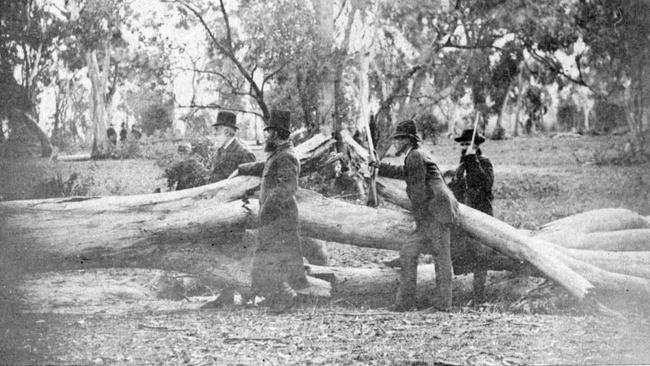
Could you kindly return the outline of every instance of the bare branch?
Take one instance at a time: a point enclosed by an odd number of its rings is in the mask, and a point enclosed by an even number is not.
[[[173,67],[172,70],[189,71],[193,71],[191,72],[202,74],[206,74],[218,76],[224,80],[231,88],[238,88],[240,87],[236,86],[234,82],[226,75],[217,71],[209,70],[205,70],[196,68],[178,67]]]
[[[284,69],[290,62],[288,61],[283,64],[277,69],[266,76],[264,78],[262,84],[263,87],[267,81],[276,75]]]
[[[189,4],[182,0],[175,0],[180,4],[194,14],[199,21],[210,38],[215,47],[234,64],[239,71],[249,84],[253,92],[251,93],[265,116],[269,115],[268,108],[264,102],[263,97],[263,93],[254,80],[252,76],[244,67],[234,54],[231,49],[224,47],[218,40],[208,25],[200,12]]]
[[[265,117],[260,113],[243,109],[230,107],[231,106],[225,106],[218,103],[199,104],[192,103],[188,105],[182,105],[180,104],[176,105],[176,108],[202,109],[213,109],[226,110],[234,112],[238,112],[246,114],[251,114],[263,118]]]
[[[581,66],[580,65],[580,57],[576,57],[577,66],[579,73],[579,77],[575,78],[565,72],[562,68],[557,66],[557,62],[539,53],[532,47],[527,47],[527,49],[533,58],[537,61],[541,63],[546,67],[553,72],[578,85],[583,86],[587,88],[596,95],[601,95],[601,93],[596,90],[584,80]]]
[[[226,12],[223,0],[220,0],[220,6],[221,10],[224,20],[226,28],[228,47],[229,48],[231,52],[233,52],[233,48],[231,30],[229,22],[229,18],[227,12]]]

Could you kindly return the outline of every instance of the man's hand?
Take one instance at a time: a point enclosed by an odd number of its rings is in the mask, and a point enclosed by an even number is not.
[[[249,162],[251,163],[247,163],[241,164],[239,165],[237,170],[235,171],[239,174],[237,175],[251,175],[251,171],[252,169],[256,164],[256,162]]]
[[[373,168],[379,169],[381,164],[379,161],[371,160],[370,159],[368,165]]]
[[[227,179],[230,179],[235,177],[239,175],[239,169],[235,169],[228,177]]]
[[[475,155],[476,153],[474,145],[472,145],[469,147],[468,148],[466,152],[466,155]]]

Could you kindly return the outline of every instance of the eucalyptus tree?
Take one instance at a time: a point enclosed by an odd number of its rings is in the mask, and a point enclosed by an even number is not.
[[[578,3],[574,9],[575,20],[574,25],[588,47],[577,62],[581,62],[588,66],[586,79],[599,100],[613,102],[623,107],[626,112],[626,121],[631,133],[634,152],[640,159],[646,153],[648,140],[650,105],[650,37],[650,2],[642,0],[613,0],[609,1],[593,0],[585,0]]]
[[[52,54],[56,48],[61,27],[61,23],[45,5],[35,0],[8,0],[0,2],[0,121],[7,119],[11,139],[11,133],[17,134],[24,127],[41,141],[41,156],[49,156],[51,152],[51,146],[47,137],[38,124],[38,108],[39,98],[44,86],[48,84],[51,77]]]

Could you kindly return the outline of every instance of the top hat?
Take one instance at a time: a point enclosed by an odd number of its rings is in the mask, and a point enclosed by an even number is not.
[[[414,139],[417,141],[421,140],[417,133],[417,128],[415,122],[412,120],[406,120],[401,122],[397,125],[395,133],[392,136],[392,138],[401,138],[406,137]]]
[[[454,139],[454,141],[459,142],[471,142],[473,133],[475,131],[472,129],[465,129],[460,136]],[[485,137],[479,133],[478,134],[478,130],[474,139],[474,144],[477,145],[481,144],[485,141]]]
[[[214,127],[221,126],[226,126],[235,129],[239,129],[236,125],[236,116],[234,113],[227,111],[223,111],[218,113],[217,120],[212,126]]]
[[[283,130],[290,133],[290,112],[288,111],[279,110],[273,109],[275,110],[271,110],[269,119],[268,124],[264,130],[272,128],[278,130]]]

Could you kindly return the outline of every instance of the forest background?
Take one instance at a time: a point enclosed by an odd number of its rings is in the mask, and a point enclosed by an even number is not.
[[[31,151],[23,147],[38,143],[44,156],[50,154],[52,144],[59,151],[92,151],[93,157],[106,157],[106,128],[134,127],[145,134],[178,138],[205,136],[220,109],[237,112],[243,139],[259,141],[262,127],[271,107],[291,110],[295,127],[308,136],[317,132],[362,131],[372,117],[377,123],[380,154],[388,149],[390,133],[397,121],[416,117],[425,136],[435,138],[472,126],[478,115],[481,131],[494,138],[564,131],[580,133],[629,133],[626,150],[639,158],[646,155],[650,75],[648,68],[650,32],[647,22],[650,5],[643,1],[577,1],[571,0],[519,1],[408,1],[398,2],[349,0],[335,2],[284,0],[271,3],[251,0],[231,1],[15,0],[2,2],[0,21],[0,141],[4,155],[22,155]]]

